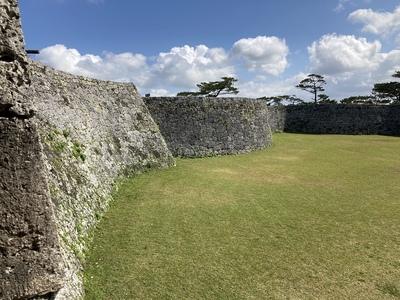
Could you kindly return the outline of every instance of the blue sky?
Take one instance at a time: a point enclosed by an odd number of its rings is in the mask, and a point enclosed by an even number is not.
[[[173,95],[181,91],[197,90],[196,83],[219,80],[223,76],[232,76],[238,79],[239,97],[256,97],[292,94],[310,101],[310,95],[294,87],[310,73],[317,73],[324,76],[327,82],[325,93],[337,101],[348,96],[369,94],[374,83],[393,80],[390,76],[396,70],[400,70],[400,2],[396,0],[277,0],[273,1],[259,0],[204,0],[200,1],[180,0],[148,0],[144,1],[118,0],[20,0],[19,4],[27,49],[38,49],[42,54],[31,57],[53,67],[75,74],[102,79],[129,82],[134,82],[142,95],[150,93],[154,96]]]

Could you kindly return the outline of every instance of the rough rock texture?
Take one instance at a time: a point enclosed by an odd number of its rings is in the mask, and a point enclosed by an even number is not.
[[[180,157],[196,157],[243,153],[271,146],[271,139],[268,121],[268,108],[265,101],[252,99],[238,98],[172,97],[144,97],[145,102],[159,127],[173,155]]]
[[[274,132],[290,132],[320,134],[370,134],[393,135],[400,135],[400,105],[363,105],[333,104],[315,105],[311,104],[309,105],[297,105],[274,108],[270,109],[271,130]]]
[[[0,248],[0,299],[8,300],[25,299],[39,299],[74,300],[83,297],[83,285],[81,275],[84,250],[91,237],[91,230],[107,207],[119,179],[148,169],[168,167],[175,163],[167,144],[176,156],[195,157],[213,155],[242,153],[267,147],[271,144],[270,130],[311,133],[372,134],[400,135],[400,106],[307,105],[268,109],[263,100],[232,98],[145,98],[148,109],[134,85],[96,80],[64,73],[45,66],[26,57],[17,0],[0,0]],[[161,133],[150,114],[149,109],[160,126]]]
[[[64,283],[61,265],[61,258],[57,235],[57,230],[45,176],[42,150],[39,141],[39,137],[34,124],[30,121],[0,118],[0,215],[0,271],[0,299],[22,299],[54,292],[60,289]]]
[[[25,92],[29,87],[30,79],[29,77],[27,57],[24,48],[24,42],[20,22],[20,15],[18,7],[18,1],[14,0],[0,0],[0,116],[6,117],[15,116],[23,118],[28,118],[34,114],[34,108],[31,101],[25,96]]]
[[[73,75],[53,69],[31,60],[29,65],[32,83],[30,95],[35,101],[37,113],[34,119],[40,131],[40,137],[43,144],[46,166],[46,173],[49,184],[51,198],[54,207],[67,282],[64,288],[57,293],[56,299],[78,299],[82,296],[83,288],[82,280],[80,276],[85,248],[90,240],[91,230],[108,206],[116,181],[128,175],[140,173],[146,169],[169,167],[175,163],[157,126],[154,122],[140,95],[133,84],[102,81]]]
[[[45,167],[37,129],[33,121],[29,120],[35,114],[31,99],[26,94],[30,87],[30,79],[27,60],[24,50],[24,43],[20,23],[20,16],[16,1],[10,1],[0,0],[0,189],[0,299],[24,299],[38,295],[50,294],[58,290],[63,285],[63,276],[60,266],[60,252],[54,216],[49,194],[47,182],[44,171]]]
[[[269,119],[268,117],[271,132],[274,133],[284,132],[285,128],[286,118],[286,106],[268,106],[268,113]]]
[[[127,175],[139,173],[146,169],[171,166],[175,163],[162,136],[133,84],[122,84],[79,77],[53,70],[27,58],[24,49],[24,43],[16,0],[0,0],[0,215],[0,299],[48,299],[67,300],[80,299],[84,293],[81,273],[85,247],[90,240],[92,228],[107,208],[117,181]]]

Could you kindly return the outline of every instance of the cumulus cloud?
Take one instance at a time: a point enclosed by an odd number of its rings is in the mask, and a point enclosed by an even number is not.
[[[37,57],[40,61],[47,65],[51,66],[57,69],[77,75],[90,76],[94,75],[89,71],[82,68],[78,67],[78,64],[85,61],[95,63],[101,61],[100,57],[93,55],[86,55],[82,56],[76,49],[69,49],[63,45],[58,44],[42,49]]]
[[[175,86],[190,88],[196,87],[196,84],[203,81],[212,81],[217,80],[224,76],[234,76],[235,72],[234,68],[230,62],[228,52],[227,54],[223,48],[209,48],[203,44],[196,47],[191,47],[186,45],[182,47],[174,47],[168,52],[164,52],[160,53],[155,64],[152,67],[153,72],[157,75],[159,81],[160,81],[164,84]]]
[[[152,61],[142,54],[126,53],[116,54],[109,52],[104,52],[101,56],[89,54],[82,55],[75,49],[68,48],[64,45],[59,44],[42,49],[37,57],[41,62],[54,68],[74,74],[100,79],[117,81],[122,82],[133,82],[141,90],[149,91],[155,95],[168,95],[167,89],[181,91],[184,89],[197,89],[196,84],[203,81],[211,81],[218,80],[224,76],[235,76],[235,69],[229,58],[229,54],[222,48],[209,48],[203,45],[192,47],[186,46],[173,48],[168,52],[162,52]]]
[[[329,35],[324,35],[319,41],[315,41],[308,49],[310,57],[310,67],[313,72],[327,74],[334,74],[347,72],[361,69],[365,71],[375,69],[378,65],[382,58],[380,54],[381,44],[379,41],[369,42],[364,38],[357,38],[351,35],[340,35],[333,34]]]
[[[73,74],[114,81],[133,82],[142,94],[149,93],[154,96],[170,96],[182,91],[197,90],[196,84],[205,81],[215,81],[224,76],[230,76],[240,79],[236,84],[242,97],[257,97],[283,95],[297,95],[309,101],[309,95],[294,87],[308,74],[299,73],[283,80],[279,75],[288,65],[286,58],[288,51],[285,41],[274,37],[256,37],[258,38],[242,39],[235,44],[230,52],[220,48],[208,48],[206,45],[175,47],[150,59],[141,54],[104,52],[100,55],[82,54],[77,50],[68,48],[64,45],[56,45],[42,49],[36,58],[45,64]],[[370,93],[374,83],[393,80],[390,75],[400,68],[400,50],[395,50],[385,53],[381,52],[381,43],[377,41],[368,41],[364,38],[358,38],[354,36],[330,34],[323,36],[308,47],[309,55],[308,71],[323,75],[327,81],[326,94],[335,99],[339,100],[350,95],[358,95]],[[239,62],[247,68],[237,68]]]
[[[334,34],[323,36],[320,40],[315,42],[308,48],[310,56],[310,71],[324,75],[328,83],[326,87],[326,94],[330,95],[339,100],[350,95],[366,95],[371,93],[372,88],[375,83],[394,80],[390,77],[395,71],[400,69],[400,50],[393,50],[387,53],[381,52],[381,45],[379,41],[369,42],[364,38],[357,38],[353,36],[339,36]]]
[[[289,65],[286,57],[288,56],[289,50],[284,39],[280,39],[276,37],[259,36],[255,38],[246,38],[235,42],[232,48],[232,53],[234,57],[243,60],[243,65],[249,72],[260,71],[276,76],[282,73]]]
[[[397,7],[393,13],[387,12],[376,12],[371,9],[360,9],[355,11],[350,14],[348,18],[351,22],[356,23],[363,23],[364,25],[361,31],[372,33],[378,35],[389,36],[395,33],[400,31],[400,7]]]
[[[300,81],[306,77],[306,75],[301,73],[301,74],[282,80],[263,75],[258,75],[251,79],[245,82],[238,82],[238,87],[240,91],[240,96],[243,97],[257,98],[266,96],[267,97],[283,95],[294,95],[299,92],[295,87]]]
[[[95,55],[89,54],[82,55],[75,49],[68,48],[64,45],[57,44],[53,46],[48,47],[41,50],[37,58],[43,63],[57,69],[77,75],[81,75],[98,79],[110,80],[124,82],[134,82],[140,85],[145,86],[152,78],[148,67],[146,63],[146,57],[140,54],[125,53],[119,54],[114,54],[110,52],[105,52],[103,57]]]

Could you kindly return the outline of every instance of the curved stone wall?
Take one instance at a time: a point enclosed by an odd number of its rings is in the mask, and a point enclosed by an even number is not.
[[[265,101],[252,99],[239,98],[173,97],[145,97],[143,98],[166,141],[170,150],[175,157],[198,157],[242,153],[264,148],[271,145],[271,139],[268,121],[268,110]]]
[[[84,250],[90,238],[93,227],[107,208],[118,179],[131,174],[139,173],[146,169],[167,167],[174,164],[174,160],[163,138],[134,85],[96,80],[60,72],[29,59],[25,52],[17,0],[1,0],[0,6],[0,213],[0,299],[46,299],[67,300],[80,299],[84,293],[81,274]]]
[[[174,164],[173,156],[192,157],[241,153],[268,147],[271,143],[270,132],[332,133],[341,134],[377,134],[400,135],[400,106],[346,105],[304,105],[281,107],[268,107],[263,100],[236,98],[205,98],[183,97],[142,98],[133,84],[95,80],[58,71],[26,58],[17,0],[0,0],[0,218],[0,299],[39,299],[74,300],[83,297],[83,284],[80,275],[85,247],[90,240],[91,230],[108,206],[112,192],[120,178],[139,173],[146,169],[170,167]]]
[[[75,299],[80,297],[83,289],[82,280],[79,275],[82,265],[85,247],[90,238],[91,230],[108,206],[116,181],[131,174],[141,173],[145,169],[162,168],[174,165],[174,160],[158,128],[133,84],[109,82],[76,76],[52,69],[34,61],[30,61],[29,68],[31,76],[31,90],[29,97],[33,98],[38,112],[32,120],[37,124],[46,167],[45,172],[54,209],[66,277],[66,284],[57,294],[57,299]]]

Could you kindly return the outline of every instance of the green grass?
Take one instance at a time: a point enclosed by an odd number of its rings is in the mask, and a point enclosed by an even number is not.
[[[126,181],[118,193],[115,202],[98,228],[84,273],[85,279],[86,299],[295,299],[400,299],[400,138],[381,136],[356,136],[276,134],[272,148],[243,155],[179,160],[175,168],[153,171]]]

